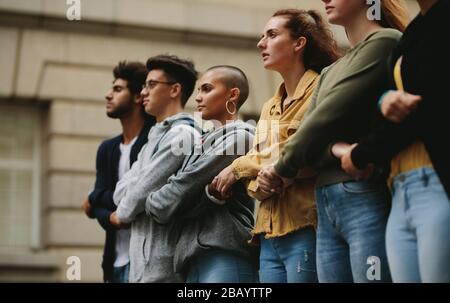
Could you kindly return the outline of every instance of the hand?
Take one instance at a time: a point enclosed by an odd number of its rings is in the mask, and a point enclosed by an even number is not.
[[[344,171],[353,176],[356,180],[367,179],[371,176],[374,170],[374,166],[373,164],[369,164],[368,166],[365,170],[361,170],[355,167],[355,166],[352,161],[351,157],[351,153],[353,149],[357,146],[357,144],[353,144],[348,148],[346,153],[342,155],[341,160],[341,166]]]
[[[131,224],[132,223],[124,223],[117,217],[117,213],[116,212],[112,212],[110,216],[110,223],[114,226],[119,229],[125,229],[130,228]]]
[[[212,190],[213,188],[212,192],[216,191],[218,193],[223,197],[229,197],[231,194],[231,190],[230,192],[231,187],[237,180],[233,172],[232,166],[228,166],[219,173],[213,180],[211,184]]]
[[[386,94],[382,101],[381,106],[381,111],[384,117],[389,120],[395,123],[399,123],[403,121],[406,117],[410,115],[413,110],[417,107],[419,103],[422,99],[422,97],[418,95],[414,95],[401,91],[392,91]]]
[[[215,188],[216,185],[214,184],[213,186],[214,180],[216,180],[217,183],[217,179],[215,179],[214,179],[212,183],[208,185],[208,193],[217,199],[221,200],[225,200],[230,198],[232,194],[231,191],[228,191],[225,196],[222,196],[220,192],[218,192]]]
[[[83,202],[81,206],[82,209],[88,218],[94,219],[95,218],[92,207],[89,201],[89,200],[88,196]]]
[[[343,142],[336,142],[332,147],[332,153],[336,158],[341,159],[342,156],[347,153],[351,146],[349,143]]]
[[[266,193],[281,193],[282,189],[286,188],[292,184],[294,179],[285,178],[280,176],[276,171],[273,164],[269,165],[263,167],[258,174],[258,184],[261,190]]]

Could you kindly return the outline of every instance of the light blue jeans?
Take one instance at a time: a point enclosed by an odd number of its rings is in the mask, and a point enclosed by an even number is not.
[[[129,283],[129,273],[130,263],[128,263],[128,264],[121,267],[114,267],[113,270],[113,278],[112,283]]]
[[[266,239],[264,235],[260,235],[261,250],[260,253],[260,270],[259,275],[261,283],[314,283],[318,282],[317,278],[316,261],[316,233],[313,227],[307,227],[280,237]]]
[[[389,264],[394,282],[413,282],[417,283],[424,282],[450,282],[450,203],[445,191],[433,168],[421,168],[401,174],[394,179],[392,207],[388,222],[386,238],[386,244]]]
[[[388,189],[384,181],[377,182],[369,181],[348,181],[316,188],[316,199],[318,215],[317,242],[317,264],[319,283],[336,283],[391,282],[385,247],[385,234],[390,205],[390,197]]]
[[[219,249],[211,249],[200,254],[192,259],[189,263],[186,282],[189,283],[254,283],[258,282],[256,266],[246,259],[234,253]]]

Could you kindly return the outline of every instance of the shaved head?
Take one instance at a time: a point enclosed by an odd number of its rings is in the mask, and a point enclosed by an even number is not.
[[[209,69],[205,72],[216,71],[220,73],[220,79],[223,83],[228,89],[238,88],[240,92],[238,101],[236,105],[238,109],[242,106],[247,99],[249,94],[249,87],[248,80],[244,72],[240,69],[236,67],[227,65],[217,65],[219,66],[214,66]]]

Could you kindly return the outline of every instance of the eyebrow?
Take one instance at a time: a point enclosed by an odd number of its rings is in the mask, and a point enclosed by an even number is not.
[[[125,86],[121,86],[121,85],[115,84],[115,86],[114,84],[112,88],[114,89],[119,88],[125,88]]]
[[[198,87],[198,90],[204,89],[208,87],[213,87],[215,86],[211,83],[204,83]]]
[[[262,34],[261,33],[261,37],[265,37],[263,36],[266,34],[276,33],[277,31],[277,29],[275,28],[270,28],[272,29],[268,29],[265,33]]]

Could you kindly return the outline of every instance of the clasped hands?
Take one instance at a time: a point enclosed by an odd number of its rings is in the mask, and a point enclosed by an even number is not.
[[[414,95],[400,90],[393,90],[386,93],[382,100],[380,100],[380,111],[385,118],[395,123],[400,123],[406,119],[417,107],[422,100],[422,97],[418,95]],[[352,176],[357,180],[369,178],[372,174],[374,169],[374,165],[370,164],[363,170],[357,168],[352,161],[351,155],[352,151],[358,144],[351,144],[344,142],[338,142],[332,146],[332,152],[336,158],[340,159],[342,169]]]

